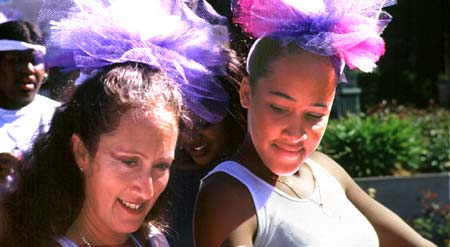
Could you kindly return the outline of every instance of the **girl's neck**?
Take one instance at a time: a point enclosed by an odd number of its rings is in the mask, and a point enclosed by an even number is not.
[[[279,176],[275,174],[269,169],[267,167],[262,160],[256,150],[248,132],[242,144],[231,158],[235,162],[239,163],[248,169],[257,176],[272,185],[275,185],[277,180]]]

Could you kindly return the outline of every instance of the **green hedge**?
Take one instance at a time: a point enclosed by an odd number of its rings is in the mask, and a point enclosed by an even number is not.
[[[381,111],[371,115],[357,114],[350,114],[344,118],[330,120],[328,127],[320,146],[319,150],[327,154],[341,164],[352,176],[357,177],[392,175],[399,171],[404,171],[408,173],[449,171],[450,166],[449,161],[450,149],[449,144],[450,112],[443,110],[439,110],[431,112],[427,112],[416,110],[404,110],[398,111]]]
[[[420,127],[423,139],[423,143],[424,147],[421,153],[422,164],[419,168],[418,172],[433,172],[450,171],[450,111],[439,109],[431,112],[421,112],[414,114],[416,124]]]

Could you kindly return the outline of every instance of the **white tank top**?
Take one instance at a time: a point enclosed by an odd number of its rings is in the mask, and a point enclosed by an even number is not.
[[[203,179],[214,173],[221,172],[227,173],[245,185],[248,189],[251,195],[256,209],[258,226],[254,247],[268,247],[281,246],[285,247],[304,246],[355,246],[362,247],[379,246],[378,237],[373,227],[365,217],[347,198],[341,185],[330,173],[311,159],[306,159],[306,163],[311,169],[316,181],[316,187],[309,199],[300,199],[293,197],[274,187],[261,179],[240,164],[232,161],[226,161],[220,164]],[[319,207],[319,202],[323,202],[323,207]]]

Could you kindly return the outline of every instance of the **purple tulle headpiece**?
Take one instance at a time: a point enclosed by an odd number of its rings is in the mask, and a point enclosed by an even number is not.
[[[376,63],[384,53],[384,41],[380,35],[391,19],[390,15],[382,10],[382,8],[395,4],[396,0],[235,0],[233,5],[234,21],[242,25],[244,30],[257,38],[266,37],[281,40],[286,44],[293,41],[306,50],[320,55],[332,57],[335,67],[339,67],[342,75],[343,65],[347,64],[350,69],[358,69],[365,72],[370,72],[376,67]]]
[[[217,75],[224,74],[227,57],[223,50],[223,46],[228,40],[227,33],[214,32],[213,26],[190,10],[181,0],[67,0],[63,1],[51,0],[45,0],[39,15],[39,21],[45,28],[45,22],[50,30],[49,48],[47,62],[50,67],[62,67],[68,70],[79,69],[82,75],[81,80],[89,77],[111,64],[129,62],[140,62],[163,70],[180,85],[188,108],[205,120],[212,123],[216,123],[222,120],[226,113],[229,99],[228,95],[218,80]]]
[[[22,12],[16,9],[10,8],[0,11],[0,23],[2,23],[10,21],[14,21],[19,20],[23,18],[23,16]]]

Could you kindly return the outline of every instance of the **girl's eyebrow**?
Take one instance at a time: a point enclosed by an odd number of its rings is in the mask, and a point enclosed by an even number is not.
[[[296,100],[292,97],[282,92],[276,91],[270,91],[269,93],[272,95],[274,95],[290,101],[296,102]],[[315,103],[311,106],[317,107],[328,108],[328,104],[319,102],[317,103]]]
[[[273,95],[284,98],[285,99],[296,102],[296,100],[290,96],[282,92],[276,91],[272,91],[268,92],[272,95]]]

